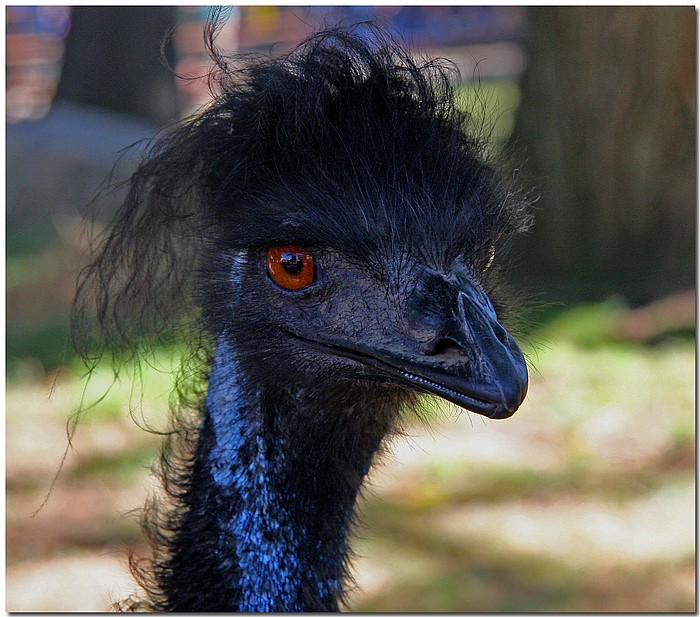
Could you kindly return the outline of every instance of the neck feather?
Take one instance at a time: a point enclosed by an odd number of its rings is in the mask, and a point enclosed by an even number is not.
[[[391,426],[393,415],[379,413],[386,421],[373,421],[368,429],[356,404],[344,410],[305,409],[304,396],[289,396],[287,400],[266,400],[265,392],[253,391],[241,376],[232,346],[221,340],[212,370],[195,462],[184,500],[187,511],[173,541],[171,557],[160,582],[170,610],[267,611],[337,610],[343,596],[346,557],[355,501],[364,477],[383,438]]]

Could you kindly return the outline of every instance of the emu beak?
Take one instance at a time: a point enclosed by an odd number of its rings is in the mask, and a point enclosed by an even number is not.
[[[447,400],[467,409],[494,419],[508,418],[518,409],[526,396],[528,385],[528,374],[525,359],[514,338],[499,322],[494,308],[487,296],[478,286],[470,283],[461,285],[457,292],[451,315],[436,319],[435,336],[421,347],[421,351],[427,358],[419,359],[408,369],[406,379]]]
[[[320,337],[317,333],[312,339],[296,336],[308,345],[322,352],[351,359],[373,368],[374,378],[401,384],[436,395],[461,407],[493,419],[503,419],[511,416],[524,400],[528,385],[528,373],[523,354],[512,336],[499,322],[490,300],[476,285],[462,282],[458,285],[450,282],[444,277],[433,274],[425,277],[421,291],[412,298],[409,321],[415,325],[413,337],[395,335],[378,343],[369,336],[367,341]]]

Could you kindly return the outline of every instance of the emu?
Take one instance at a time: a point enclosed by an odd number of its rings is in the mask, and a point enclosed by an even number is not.
[[[133,177],[125,200],[90,265],[80,275],[72,314],[76,344],[87,359],[99,360],[99,345],[115,354],[140,354],[158,341],[187,340],[190,346],[178,381],[181,398],[160,466],[167,504],[155,500],[146,508],[144,526],[154,557],[131,562],[146,597],[125,601],[121,609],[167,611],[337,611],[349,588],[348,555],[355,505],[367,472],[388,438],[400,431],[403,410],[414,408],[426,393],[492,419],[513,415],[527,394],[527,363],[512,335],[503,326],[506,302],[499,298],[498,267],[510,237],[528,227],[528,198],[492,158],[473,116],[458,109],[454,85],[456,72],[446,60],[418,61],[382,31],[339,27],[317,32],[284,56],[231,59],[216,49],[213,27],[209,33],[209,50],[217,65],[212,77],[213,103],[153,141]]]

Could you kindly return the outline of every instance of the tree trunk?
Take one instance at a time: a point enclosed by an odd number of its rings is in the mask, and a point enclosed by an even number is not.
[[[523,98],[514,133],[514,146],[523,154],[525,176],[541,196],[535,227],[517,248],[522,257],[520,276],[533,288],[548,297],[570,301],[603,298],[616,293],[633,302],[647,300],[679,288],[695,286],[696,115],[695,84],[696,15],[692,7],[550,7],[530,10],[529,64],[522,81]]]
[[[174,76],[161,57],[161,43],[175,23],[175,8],[163,6],[79,6],[72,9],[71,29],[67,38],[63,71],[57,94],[57,99],[104,108],[123,113],[138,116],[162,126],[173,122],[178,118],[177,95]],[[165,60],[172,66],[172,45],[165,44]]]

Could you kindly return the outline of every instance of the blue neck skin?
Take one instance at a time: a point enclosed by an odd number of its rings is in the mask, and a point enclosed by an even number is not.
[[[357,449],[357,431],[338,423],[339,414],[335,413],[332,428],[308,420],[319,417],[321,410],[304,410],[299,402],[263,404],[264,396],[251,390],[243,379],[234,349],[222,338],[219,342],[211,375],[192,479],[185,500],[189,512],[178,530],[169,567],[172,573],[164,588],[170,610],[197,610],[286,612],[290,611],[337,610],[341,598],[347,540],[357,493],[383,435],[368,439],[366,447]],[[328,432],[341,438],[329,444]]]
[[[255,409],[245,409],[245,398],[234,353],[226,342],[220,341],[214,366],[210,378],[206,406],[207,413],[211,419],[215,442],[210,453],[211,473],[215,484],[225,492],[235,492],[240,498],[243,508],[232,517],[217,520],[222,541],[219,557],[234,557],[226,554],[231,545],[241,572],[237,583],[241,597],[238,611],[303,611],[305,607],[297,593],[305,572],[299,559],[300,546],[307,530],[293,528],[290,514],[275,485],[274,478],[282,475],[285,462],[282,444],[266,441],[263,436],[262,415]],[[317,583],[321,597],[332,596],[337,581],[320,579]],[[239,381],[232,384],[232,377],[237,377]]]

